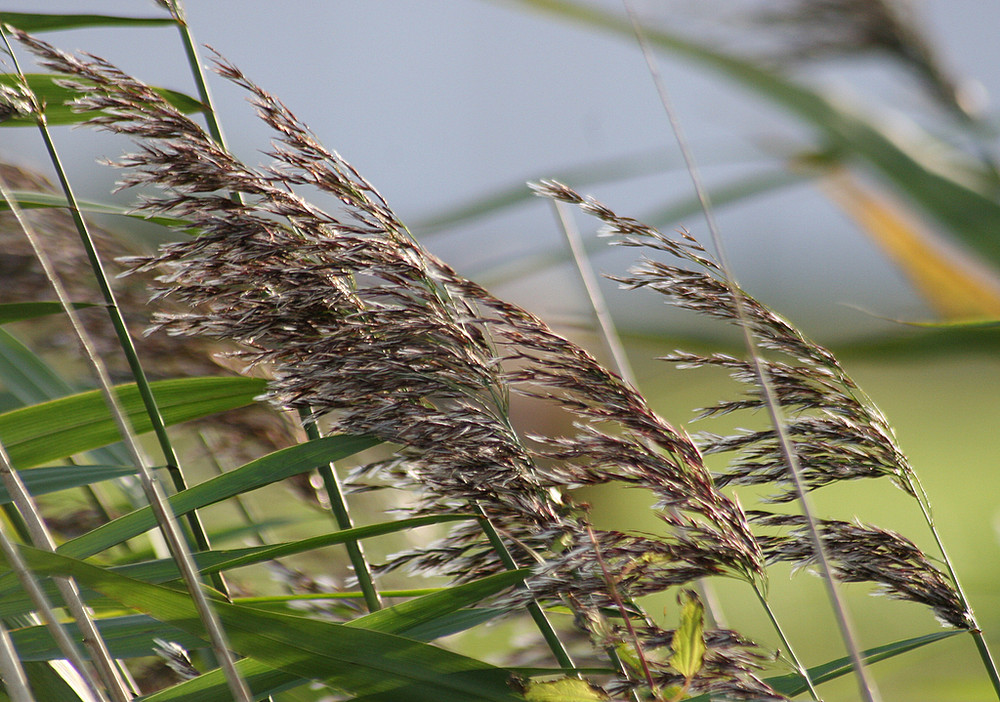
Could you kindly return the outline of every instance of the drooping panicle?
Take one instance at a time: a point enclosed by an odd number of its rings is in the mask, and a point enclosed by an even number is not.
[[[738,503],[717,490],[697,448],[687,435],[656,415],[637,391],[529,312],[503,301],[457,273],[418,244],[373,187],[336,153],[327,150],[286,107],[228,63],[219,63],[220,73],[249,91],[260,116],[278,133],[270,165],[252,168],[224,150],[147,86],[100,60],[69,57],[36,40],[24,39],[51,69],[82,79],[78,108],[93,114],[91,125],[138,139],[139,151],[118,161],[128,171],[122,185],[150,187],[141,211],[182,217],[199,235],[163,246],[156,255],[131,261],[136,270],[161,270],[158,298],[175,309],[156,315],[156,326],[172,334],[206,336],[234,344],[233,357],[270,375],[267,398],[279,407],[302,409],[341,432],[372,435],[399,447],[398,461],[370,466],[364,477],[413,492],[412,514],[482,510],[507,541],[520,566],[539,562],[529,597],[551,602],[575,601],[582,609],[597,610],[610,604],[607,579],[593,556],[593,543],[566,489],[617,481],[652,491],[662,512],[663,533],[642,536],[598,531],[596,539],[618,573],[626,599],[720,572],[748,579],[763,579],[763,554]],[[504,565],[473,522],[456,526],[442,541],[398,555],[387,564],[469,579],[500,570]],[[513,426],[508,404],[511,391],[542,399],[576,422],[569,435],[540,436]],[[308,202],[297,189],[318,188],[337,197],[340,207],[330,213]],[[707,261],[693,239],[676,248],[692,262]],[[642,224],[619,221],[635,237],[653,236]],[[757,683],[746,688],[747,699],[773,699],[754,695]]]

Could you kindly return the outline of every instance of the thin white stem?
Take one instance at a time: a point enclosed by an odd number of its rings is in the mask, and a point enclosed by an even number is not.
[[[13,702],[35,702],[26,676],[6,627],[0,621],[0,674],[3,680],[5,690]]]
[[[141,450],[134,433],[114,393],[107,371],[68,296],[49,258],[33,229],[27,221],[4,181],[0,177],[0,191],[25,234],[80,342],[85,354],[97,376],[102,393],[124,444],[137,468],[142,486],[163,535],[177,564],[226,677],[235,700],[239,702],[252,702],[252,695],[236,668],[234,658],[229,650],[226,635],[200,584],[198,572],[175,518],[150,467]]]
[[[591,264],[569,206],[557,200],[550,200],[555,210],[556,216],[568,245],[577,270],[584,286],[607,352],[611,358],[619,376],[629,384],[636,388],[634,373],[603,294],[600,289],[599,279]]]
[[[720,267],[733,300],[740,329],[785,462],[793,482],[810,535],[814,551],[841,634],[857,677],[860,696],[866,702],[878,702],[878,692],[867,673],[851,620],[833,576],[833,571],[808,498],[796,452],[787,431],[787,425],[764,362],[761,358],[745,307],[745,302],[729,263],[707,191],[703,184],[672,102],[650,46],[630,0],[622,0],[644,58],[681,152],[703,211],[718,258]]]
[[[8,564],[18,578],[25,591],[29,596],[61,652],[72,665],[83,684],[91,702],[95,701],[106,702],[108,698],[104,695],[93,678],[80,651],[61,625],[47,597],[23,559],[17,548],[8,538],[0,521],[0,547]],[[0,445],[0,461],[10,464],[5,450]],[[85,691],[77,690],[78,694]]]

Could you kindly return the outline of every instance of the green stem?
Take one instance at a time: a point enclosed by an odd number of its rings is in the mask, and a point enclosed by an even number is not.
[[[166,468],[176,491],[180,492],[188,487],[160,411],[139,358],[96,248],[93,238],[83,216],[43,115],[39,114],[39,129],[67,201],[69,210],[80,237],[121,348],[139,392],[146,413],[150,420],[153,431],[165,460]],[[206,551],[211,549],[207,535],[196,512],[192,511],[185,517],[195,544],[199,550]],[[227,588],[222,578],[216,574],[211,577],[215,587],[225,594]]]
[[[382,604],[359,541],[347,541],[345,545],[367,607],[371,613],[382,608]],[[331,463],[318,469],[329,499],[331,512],[339,529],[344,530],[353,528],[353,522],[350,516],[347,503],[340,483],[335,471],[335,465]],[[300,408],[299,413],[305,432],[310,440],[321,438],[321,432],[314,421],[308,421],[309,412]]]
[[[936,527],[931,510],[928,497],[916,475],[913,471],[906,473],[907,481],[914,495],[938,548],[957,594],[972,625],[970,632],[973,637],[981,659],[986,670],[998,699],[1000,701],[1000,673],[989,649],[969,601],[965,593],[952,562]]]
[[[212,138],[219,146],[226,148],[225,140],[214,107],[197,50],[197,45],[194,39],[179,2],[174,5],[173,16],[179,31],[193,79],[201,101],[205,108],[204,114],[208,130]]]
[[[162,417],[137,354],[133,343],[102,264],[91,234],[77,202],[75,195],[48,128],[44,113],[36,98],[32,95],[35,105],[39,130],[67,201],[68,208],[78,232],[123,353],[127,361],[163,455],[175,489],[179,491],[188,488],[171,443]],[[210,550],[209,541],[197,514],[193,511],[187,515],[187,522],[198,550]],[[5,34],[3,38],[17,74],[24,80],[24,74]],[[222,592],[226,593],[226,586],[221,576],[217,574],[212,576],[213,585]]]
[[[571,658],[545,614],[538,603],[532,599],[527,607],[528,611],[560,666],[566,669],[572,669],[576,667]],[[509,570],[517,570],[518,566],[498,533],[481,506],[476,504],[476,510],[480,516],[479,522],[482,529],[501,562]],[[522,583],[521,587],[527,589],[527,585]]]
[[[806,667],[801,663],[773,612],[756,582],[752,582],[752,586],[756,595],[773,626],[786,652],[798,674],[802,677],[806,685],[813,700],[819,702],[820,698]]]

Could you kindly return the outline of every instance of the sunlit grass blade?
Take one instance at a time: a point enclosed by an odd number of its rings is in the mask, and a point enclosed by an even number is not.
[[[180,515],[313,469],[325,462],[342,459],[378,444],[377,440],[367,437],[336,435],[282,449],[171,496],[169,503],[175,514]],[[66,542],[58,548],[61,553],[77,557],[88,557],[155,527],[155,519],[150,509],[146,507],[123,516],[88,533]]]
[[[25,78],[32,91],[45,106],[46,122],[51,126],[79,124],[89,117],[75,112],[69,103],[81,96],[81,92],[55,84],[59,78],[48,74],[26,74]],[[193,113],[202,111],[203,107],[199,101],[181,92],[162,88],[153,88],[156,92],[183,113]],[[38,127],[36,115],[20,116],[16,115],[5,121],[0,122],[0,127]],[[16,88],[21,85],[21,78],[16,74],[1,74],[0,84]]]
[[[7,447],[13,462],[21,470],[113,443],[121,438],[100,392],[95,390],[0,414],[0,436]],[[265,381],[244,377],[222,378],[205,377],[159,381],[152,384],[166,424],[173,424],[248,405],[263,391]],[[135,384],[117,386],[117,395],[136,433],[148,432],[151,427]]]
[[[505,702],[520,699],[508,686],[509,672],[483,662],[415,641],[373,630],[292,616],[280,615],[216,600],[213,606],[227,631],[232,647],[236,652],[295,675],[323,681],[352,695],[370,695],[373,699],[398,700],[397,692],[406,689],[406,700],[434,702],[451,700]],[[25,547],[23,555],[37,573],[71,575],[81,583],[131,608],[200,636],[203,629],[189,596],[174,590],[126,578],[81,561]]]

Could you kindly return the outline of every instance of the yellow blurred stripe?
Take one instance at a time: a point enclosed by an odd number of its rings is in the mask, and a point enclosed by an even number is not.
[[[1000,317],[1000,281],[995,273],[969,255],[941,241],[889,197],[862,185],[845,168],[834,168],[819,181],[826,195],[858,224],[861,228],[901,270],[933,309],[948,320],[994,318]]]

